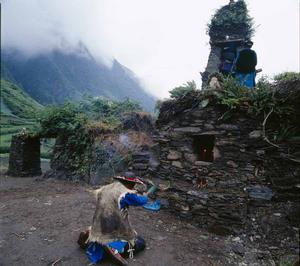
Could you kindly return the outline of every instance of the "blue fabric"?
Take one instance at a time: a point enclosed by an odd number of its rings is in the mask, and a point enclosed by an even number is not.
[[[232,43],[227,47],[223,48],[222,52],[221,57],[220,71],[224,74],[228,74],[232,73],[233,68],[235,60],[236,60],[236,45]]]
[[[255,86],[255,72],[243,74],[244,73],[238,73],[237,71],[236,75],[235,75],[239,83],[243,86],[250,88],[254,88]]]
[[[155,200],[157,201],[146,203],[148,204],[143,205],[143,209],[144,208],[148,210],[156,211],[160,210],[161,205],[160,200]]]
[[[125,197],[123,197],[120,201],[120,205],[121,209],[125,208],[129,206],[142,206],[148,202],[148,197],[146,196],[140,196],[136,194],[130,193],[126,193]]]
[[[221,68],[221,72],[227,73],[231,73],[232,72],[233,64],[232,62],[225,60],[226,61],[222,62]]]
[[[97,263],[103,260],[104,256],[104,250],[100,244],[95,242],[91,242],[88,246],[86,253],[89,259],[92,263]]]
[[[120,254],[124,252],[124,249],[127,243],[127,241],[114,241],[107,244],[107,245],[117,250],[118,250],[118,251]]]
[[[96,242],[91,242],[93,243],[90,243],[86,251],[86,253],[89,259],[92,263],[96,263],[100,262],[104,259],[105,253],[104,249],[103,249],[102,245]],[[126,241],[112,241],[114,242],[107,243],[107,245],[117,250],[121,255],[124,251],[124,249],[127,243]]]

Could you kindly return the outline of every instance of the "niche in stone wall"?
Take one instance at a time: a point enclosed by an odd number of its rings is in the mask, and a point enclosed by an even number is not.
[[[193,151],[196,156],[197,156],[197,160],[202,161],[209,162],[213,162],[214,158],[214,154],[213,149],[214,151],[215,136],[213,135],[195,135],[197,136],[193,136]]]

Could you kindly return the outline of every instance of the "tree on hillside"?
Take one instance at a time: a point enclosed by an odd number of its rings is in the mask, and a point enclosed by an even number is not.
[[[173,89],[169,91],[170,95],[170,97],[175,99],[179,98],[189,92],[192,91],[196,90],[197,86],[196,87],[196,83],[193,79],[192,81],[188,81],[187,83],[180,86],[176,87]]]

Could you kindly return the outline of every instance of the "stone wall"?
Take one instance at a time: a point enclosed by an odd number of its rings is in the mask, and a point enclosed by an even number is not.
[[[299,211],[299,181],[296,176],[299,175],[299,163],[286,160],[281,156],[282,150],[275,149],[265,142],[262,137],[261,118],[250,118],[243,112],[237,113],[229,120],[225,122],[221,118],[225,110],[211,98],[207,107],[202,107],[200,99],[196,106],[194,96],[192,108],[181,109],[184,102],[178,102],[169,107],[172,111],[172,115],[167,116],[169,120],[162,114],[157,122],[161,134],[155,138],[160,147],[160,163],[157,174],[159,178],[171,180],[172,185],[170,190],[160,195],[167,199],[171,211],[201,226],[207,227],[214,232],[222,234],[243,231],[250,217],[249,210],[255,213],[257,202],[265,207],[274,200],[291,200],[295,203],[291,209]],[[201,138],[201,136],[214,136],[213,162],[201,161],[195,149],[195,138]],[[181,110],[176,113],[176,108]]]
[[[40,141],[39,137],[28,134],[19,134],[12,137],[10,153],[9,160],[9,164],[8,175],[25,177],[28,176],[36,176],[41,174],[40,155]]]
[[[201,73],[202,79],[202,88],[204,88],[208,85],[209,79],[209,75],[216,72],[219,72],[219,66],[220,62],[221,54],[222,49],[220,47],[213,45],[211,45],[211,50],[209,56],[207,65],[204,72]]]
[[[92,152],[92,148],[94,143],[94,139],[91,133],[90,134],[86,133],[86,138],[81,139],[80,131],[77,136],[75,131],[74,135],[62,134],[58,135],[56,139],[51,158],[50,163],[50,170],[44,173],[43,177],[46,178],[67,179],[75,181],[82,180],[88,183],[90,179],[90,175]]]
[[[129,169],[132,159],[132,155],[137,152],[140,152],[152,145],[151,135],[154,130],[154,119],[150,114],[139,112],[129,112],[123,114],[121,118],[122,125],[118,128],[112,129],[96,123],[92,123],[77,131],[71,132],[62,132],[57,136],[50,164],[51,169],[44,174],[44,178],[52,178],[76,180],[82,180],[88,183],[95,184],[105,184],[111,177],[122,173],[128,170],[135,170],[139,173],[146,173],[149,165],[143,164],[139,161],[133,162],[135,164]]]

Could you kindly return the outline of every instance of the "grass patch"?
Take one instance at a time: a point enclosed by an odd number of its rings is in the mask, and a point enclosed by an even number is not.
[[[27,128],[25,129],[29,130],[33,129],[33,126],[32,125],[28,125],[24,124],[26,125],[15,126],[15,125],[4,127],[1,126],[0,131],[1,135],[11,134],[15,134],[19,132],[24,128]]]
[[[31,119],[25,119],[18,117],[14,115],[5,114],[1,113],[0,118],[1,127],[9,127],[13,125],[34,125],[36,123],[35,120]]]
[[[30,131],[34,129],[36,124],[37,123],[33,121],[35,120],[30,119],[20,118],[14,115],[8,114],[4,114],[2,113],[0,117],[0,122],[1,126],[0,127],[0,154],[7,153],[11,152],[10,151],[11,140],[13,135],[18,133],[24,128],[25,128]]]

